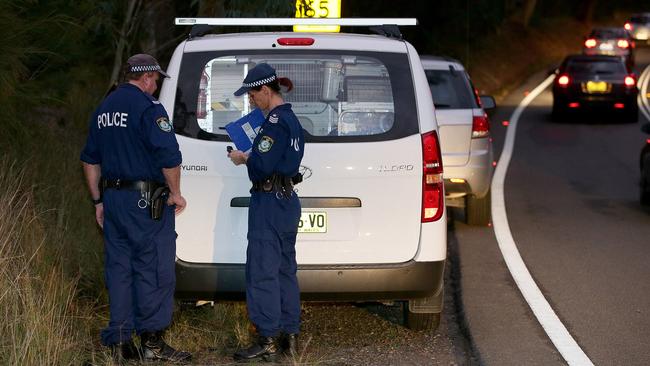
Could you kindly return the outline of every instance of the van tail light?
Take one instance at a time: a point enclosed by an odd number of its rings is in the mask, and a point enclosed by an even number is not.
[[[472,138],[481,138],[489,136],[489,119],[485,113],[480,116],[473,116],[472,131]]]
[[[560,75],[557,79],[557,84],[562,87],[566,87],[569,85],[570,81],[570,79],[568,75]]]
[[[617,41],[617,46],[620,48],[625,49],[629,48],[630,45],[628,41],[624,39],[621,39]]]
[[[590,38],[591,39],[587,39],[584,44],[586,48],[594,48],[597,44],[597,43],[596,39]]]
[[[302,37],[288,37],[284,38],[278,38],[277,41],[278,44],[284,46],[309,46],[313,45],[315,41],[314,38]]]
[[[627,22],[624,24],[624,28],[628,31],[632,31],[633,29],[633,27],[631,23],[629,22]]]
[[[636,86],[636,81],[634,77],[632,76],[626,76],[624,80],[624,83],[627,88],[631,88],[635,86]]]
[[[436,130],[422,135],[423,163],[423,177],[422,210],[421,219],[423,223],[436,221],[441,218],[445,208],[444,203],[444,193],[443,170],[440,146],[438,136]]]

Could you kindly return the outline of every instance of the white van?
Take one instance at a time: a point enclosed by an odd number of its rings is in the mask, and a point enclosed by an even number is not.
[[[197,36],[182,42],[175,50],[167,71],[172,77],[162,84],[160,100],[171,116],[183,156],[182,191],[188,203],[187,209],[177,218],[177,298],[193,300],[244,298],[248,207],[251,184],[244,169],[234,166],[226,156],[226,147],[232,144],[223,126],[250,112],[249,98],[233,96],[250,68],[262,61],[272,65],[279,75],[290,78],[294,85],[293,91],[285,95],[285,101],[291,104],[305,131],[305,153],[301,169],[305,178],[297,187],[303,211],[297,242],[298,277],[303,300],[382,301],[407,301],[406,322],[413,329],[430,329],[438,326],[443,298],[443,274],[446,255],[446,219],[441,157],[433,103],[425,74],[417,52],[409,43],[401,39],[380,35],[305,33],[245,33]]]

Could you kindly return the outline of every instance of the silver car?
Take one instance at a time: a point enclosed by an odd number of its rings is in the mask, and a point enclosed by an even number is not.
[[[493,152],[488,119],[485,109],[491,109],[495,107],[494,99],[490,96],[479,96],[462,64],[456,60],[444,57],[422,56],[422,62],[431,91],[440,133],[446,200],[448,206],[464,207],[466,223],[476,225],[487,225],[490,221],[490,185],[493,172]]]
[[[650,13],[641,13],[632,15],[629,21],[625,23],[625,29],[629,32],[633,39],[639,42],[645,42],[650,43]]]

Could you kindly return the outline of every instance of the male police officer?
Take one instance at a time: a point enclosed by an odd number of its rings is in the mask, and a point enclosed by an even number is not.
[[[161,334],[171,323],[175,282],[175,215],[184,209],[186,202],[180,191],[180,174],[181,154],[165,108],[151,95],[156,91],[159,75],[168,76],[153,57],[145,54],[138,54],[129,58],[125,67],[125,82],[106,97],[94,114],[90,122],[90,131],[81,158],[88,186],[95,206],[97,223],[103,228],[105,243],[105,278],[110,300],[110,319],[108,327],[101,331],[102,344],[112,347],[113,355],[120,362],[126,359],[157,359],[180,362],[190,360],[191,354],[175,350],[164,342]],[[140,337],[142,352],[133,344],[132,335],[134,329]],[[167,195],[167,207],[160,202]]]

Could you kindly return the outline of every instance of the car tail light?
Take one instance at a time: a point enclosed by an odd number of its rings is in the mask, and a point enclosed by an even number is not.
[[[566,87],[569,85],[570,81],[570,79],[568,75],[560,75],[557,80],[558,85],[562,87]]]
[[[278,38],[277,41],[278,44],[284,46],[309,46],[313,45],[315,41],[313,38],[303,37],[289,37],[285,38]]]
[[[593,48],[597,45],[597,41],[595,39],[591,38],[585,41],[585,47],[589,48]]]
[[[628,41],[624,39],[620,39],[619,41],[618,39],[617,46],[620,48],[626,49],[629,48],[630,45]]]
[[[572,102],[567,105],[571,108],[579,108],[580,106],[581,105],[577,102]]]
[[[444,210],[443,170],[439,140],[436,130],[422,135],[423,163],[423,178],[422,209],[421,218],[422,222],[432,222],[440,219]]]
[[[472,131],[472,138],[481,138],[489,136],[489,120],[485,112],[482,116],[473,116]]]
[[[615,103],[614,106],[615,109],[624,109],[625,107],[624,103]]]
[[[633,76],[626,76],[624,80],[624,83],[626,87],[631,88],[629,87],[633,87],[636,85],[636,81]]]
[[[627,22],[624,24],[624,28],[628,31],[632,31],[633,29],[633,27],[631,23],[629,22]]]

